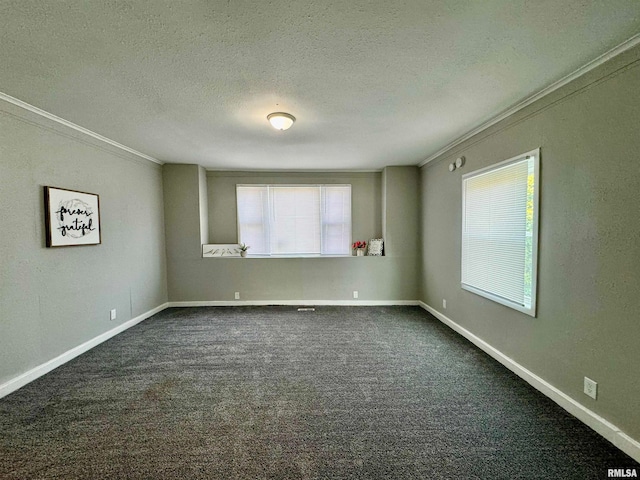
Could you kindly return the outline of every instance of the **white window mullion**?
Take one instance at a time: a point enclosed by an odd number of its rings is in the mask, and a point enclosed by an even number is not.
[[[273,254],[273,245],[275,245],[273,236],[275,232],[275,229],[271,227],[273,227],[275,220],[275,214],[273,198],[273,191],[270,185],[267,185],[267,190],[268,194],[267,199],[267,204],[269,224],[269,255]]]
[[[321,213],[319,218],[320,240],[320,245],[321,253],[324,254],[326,250],[326,246],[327,242],[326,239],[324,223],[324,219],[326,215],[326,207],[327,209],[326,200],[326,192],[324,187],[320,187],[320,197],[321,201],[320,203]]]

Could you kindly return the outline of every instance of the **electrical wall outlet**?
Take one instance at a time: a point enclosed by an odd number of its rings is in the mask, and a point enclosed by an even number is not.
[[[238,300],[240,299],[240,292],[235,292],[235,299]]]
[[[446,299],[443,299],[442,302],[443,309],[446,309],[447,307],[447,303]]]
[[[116,320],[117,316],[116,309],[111,309],[110,312],[110,319],[111,321]]]
[[[353,291],[353,297],[354,299],[358,299],[358,295],[359,295],[358,291]]]
[[[595,400],[596,398],[597,400],[597,382],[587,377],[584,377],[584,393]]]

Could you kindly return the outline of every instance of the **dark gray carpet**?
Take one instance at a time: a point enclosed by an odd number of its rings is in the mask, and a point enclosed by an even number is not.
[[[120,335],[0,401],[0,479],[184,479],[199,478],[226,479],[605,479],[609,467],[640,466],[520,379],[418,307],[316,307],[316,312],[300,313],[293,307],[169,309]]]

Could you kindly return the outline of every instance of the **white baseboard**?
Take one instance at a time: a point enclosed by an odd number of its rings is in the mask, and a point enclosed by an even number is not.
[[[165,309],[173,307],[289,305],[293,306],[306,305],[367,306],[418,305],[432,314],[442,322],[467,339],[555,402],[572,415],[577,418],[634,459],[640,462],[640,443],[603,418],[499,351],[437,310],[421,301],[407,300],[374,301],[368,300],[325,300],[239,301],[205,301],[167,302],[128,321],[8,381],[0,386],[0,398],[5,396],[105,341]]]
[[[418,304],[442,322],[467,339],[506,367],[563,408],[569,413],[591,428],[635,460],[640,462],[640,443],[603,418],[513,360],[443,314],[420,300]]]
[[[134,318],[77,346],[50,360],[8,381],[0,386],[0,398],[9,394],[60,366],[103,342],[145,320],[168,307],[168,302],[161,305]]]
[[[168,307],[191,307],[214,306],[310,306],[419,306],[418,300],[384,300],[380,301],[374,300],[231,300],[229,301],[187,301],[169,302]]]

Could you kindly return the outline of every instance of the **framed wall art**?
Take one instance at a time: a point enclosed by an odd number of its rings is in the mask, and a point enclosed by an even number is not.
[[[53,247],[91,245],[101,244],[100,214],[99,207],[99,195],[54,187],[44,186],[46,241],[46,247]]]
[[[202,254],[203,258],[210,257],[240,257],[241,253],[240,244],[203,244],[203,250]]]
[[[368,256],[382,256],[383,254],[383,239],[371,239],[369,242],[368,252]]]

